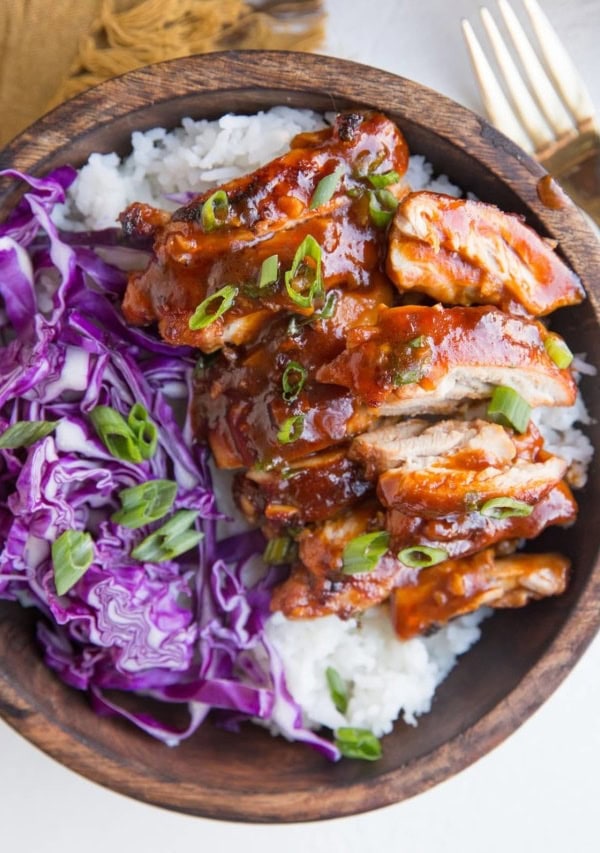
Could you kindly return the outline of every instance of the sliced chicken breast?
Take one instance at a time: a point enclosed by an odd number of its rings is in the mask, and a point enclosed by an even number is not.
[[[210,353],[226,344],[242,345],[254,340],[268,316],[284,310],[309,316],[322,307],[325,293],[335,286],[369,287],[373,274],[380,275],[386,240],[385,230],[372,223],[362,201],[371,171],[394,176],[395,188],[408,163],[406,143],[396,126],[380,113],[351,113],[338,116],[333,127],[317,133],[301,135],[292,145],[292,150],[249,175],[230,182],[217,190],[200,195],[171,216],[145,205],[133,204],[121,217],[127,239],[154,238],[153,256],[146,270],[131,274],[123,304],[124,315],[131,324],[144,325],[157,321],[161,337],[173,344],[189,344]],[[219,314],[207,325],[198,325],[195,310],[209,299],[207,314]],[[266,260],[272,265],[263,271]]]
[[[370,327],[356,328],[348,335],[344,352],[317,370],[317,380],[350,389],[360,401],[376,410],[379,416],[391,416],[451,412],[460,401],[490,398],[496,386],[510,386],[531,405],[571,405],[576,397],[576,386],[568,369],[558,369],[543,346],[548,333],[540,323],[511,316],[490,307],[446,308],[438,307],[411,306],[381,309],[376,324]]]
[[[397,554],[406,549],[418,552],[423,548],[440,550],[446,553],[448,558],[465,557],[496,544],[498,553],[515,550],[515,544],[524,539],[533,539],[551,525],[569,526],[575,521],[577,514],[577,504],[565,481],[559,483],[535,504],[530,515],[514,515],[501,518],[496,518],[477,512],[451,515],[443,518],[408,515],[400,509],[389,510],[386,516],[386,528],[390,534],[390,552]]]
[[[404,514],[429,518],[460,514],[478,509],[491,499],[506,498],[526,504],[532,507],[562,479],[567,469],[567,461],[540,450],[532,457],[531,448],[537,446],[532,442],[514,442],[513,431],[497,424],[481,420],[445,420],[432,424],[419,420],[420,433],[407,436],[405,423],[361,435],[353,441],[350,452],[353,458],[365,462],[368,472],[379,475],[378,496],[385,507],[401,509]],[[532,434],[539,435],[532,423],[529,428]]]
[[[546,240],[524,223],[521,217],[503,212],[493,205],[430,192],[416,192],[405,197],[399,206],[390,230],[387,263],[388,274],[402,293],[413,291],[426,294],[437,301],[455,305],[488,304],[508,309],[521,308],[533,315],[546,315],[562,306],[580,303],[584,297],[584,290],[577,276],[566,266]]]
[[[533,600],[562,594],[566,589],[570,567],[568,559],[557,553],[538,554],[518,553],[508,557],[496,558],[493,549],[487,549],[464,559],[453,559],[423,570],[418,575],[415,582],[394,588],[391,601],[392,618],[396,632],[401,639],[406,640],[419,635],[426,634],[456,617],[474,611],[483,606],[498,608],[512,608],[524,606]]]
[[[374,491],[374,484],[365,479],[360,465],[348,458],[348,446],[343,446],[292,462],[285,466],[267,470],[253,468],[237,475],[234,484],[234,498],[250,523],[263,525],[268,524],[271,529],[310,524],[328,519],[357,503],[369,492]]]

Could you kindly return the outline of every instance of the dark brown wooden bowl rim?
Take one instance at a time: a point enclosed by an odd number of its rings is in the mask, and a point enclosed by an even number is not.
[[[559,242],[561,252],[585,283],[597,319],[599,315],[600,250],[594,236],[575,208],[554,211],[544,207],[537,195],[536,184],[546,171],[477,115],[419,84],[373,68],[329,57],[283,52],[238,51],[191,57],[144,68],[107,82],[67,102],[39,120],[0,153],[0,168],[14,168],[39,175],[60,161],[62,149],[84,148],[89,125],[106,127],[108,140],[113,122],[125,122],[132,132],[138,127],[140,116],[147,105],[176,101],[198,93],[220,93],[260,93],[261,89],[281,92],[280,103],[286,104],[289,92],[304,93],[309,98],[326,93],[331,110],[361,103],[402,113],[408,122],[435,128],[436,134],[480,163],[523,200],[530,211]],[[109,788],[153,804],[188,813],[233,820],[264,821],[276,814],[282,822],[348,815],[384,806],[418,793],[461,770],[505,739],[547,699],[577,662],[600,626],[600,562],[597,555],[590,577],[571,618],[554,639],[548,650],[511,693],[468,729],[438,749],[393,772],[351,786],[313,790],[290,798],[284,790],[266,795],[249,790],[229,803],[228,791],[197,785],[172,785],[98,754],[92,744],[76,739],[70,730],[39,714],[33,686],[0,671],[0,715],[31,742],[68,767]],[[8,189],[0,186],[0,210],[7,205]]]

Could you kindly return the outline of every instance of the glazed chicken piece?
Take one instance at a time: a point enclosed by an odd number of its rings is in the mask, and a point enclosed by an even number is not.
[[[380,504],[368,494],[361,503],[332,518],[305,529],[296,537],[299,545],[298,562],[293,566],[288,578],[273,591],[272,610],[281,610],[288,618],[305,619],[334,613],[345,618],[387,599],[396,587],[410,588],[418,583],[420,574],[437,568],[422,570],[405,564],[399,556],[406,548],[415,553],[421,548],[441,549],[449,559],[445,562],[457,562],[484,549],[499,556],[514,551],[520,540],[534,538],[550,525],[569,525],[576,519],[577,505],[567,485],[561,482],[537,503],[530,515],[495,518],[477,512],[432,519],[406,515],[397,509],[384,513]],[[344,549],[352,539],[371,531],[386,529],[390,535],[388,552],[381,558],[373,571],[362,574],[345,574],[342,570]]]
[[[360,436],[353,441],[350,452],[353,459],[363,462],[368,473],[378,475],[378,496],[384,507],[400,509],[404,514],[426,518],[445,517],[452,514],[462,514],[479,509],[488,501],[500,498],[514,500],[532,507],[560,482],[567,469],[566,461],[543,451],[538,429],[531,423],[527,440],[517,438],[513,431],[498,424],[476,419],[472,421],[444,420],[433,424],[420,420],[376,430]]]
[[[309,524],[325,520],[357,503],[374,488],[373,484],[365,479],[360,465],[348,458],[348,445],[343,446],[293,462],[284,467],[266,470],[253,468],[245,472],[239,472],[234,481],[234,497],[237,504],[251,524],[268,524],[271,530],[293,526]]]
[[[209,353],[227,344],[246,344],[254,339],[267,318],[280,311],[291,311],[309,316],[322,307],[326,291],[335,287],[368,288],[382,266],[386,243],[385,230],[371,223],[366,199],[369,173],[404,175],[408,160],[407,145],[395,125],[379,113],[339,115],[333,127],[295,138],[291,151],[253,173],[225,184],[219,191],[204,193],[169,217],[147,205],[133,204],[122,216],[124,234],[132,240],[150,235],[154,237],[154,255],[146,271],[131,273],[123,305],[124,317],[135,326],[157,322],[161,336],[172,344],[189,344]],[[206,311],[215,318],[200,328],[191,318],[207,298]],[[388,189],[399,194],[402,190],[396,177]],[[324,179],[329,185],[326,192],[318,193]],[[274,265],[263,270],[264,261]]]
[[[314,530],[306,529],[298,536],[300,562],[293,566],[289,578],[272,591],[271,611],[282,611],[287,618],[298,619],[309,619],[331,614],[347,618],[385,600],[390,594],[396,583],[414,581],[415,570],[405,566],[390,554],[383,555],[372,571],[356,574],[346,574],[342,571],[344,549],[351,540],[367,532],[383,529],[384,514],[377,502],[371,499],[364,502],[361,506],[342,513],[336,518],[320,524]]]
[[[562,594],[566,588],[570,567],[569,559],[555,553],[539,554],[518,553],[508,557],[496,558],[493,549],[488,549],[464,559],[452,559],[421,571],[414,582],[395,587],[391,597],[392,617],[396,633],[403,641],[427,633],[454,618],[485,606],[496,608],[514,608],[524,606],[533,600]]]
[[[440,518],[428,518],[406,514],[397,508],[387,511],[385,526],[390,535],[390,551],[396,554],[405,549],[433,548],[445,551],[449,558],[465,557],[496,544],[498,553],[515,550],[515,543],[522,539],[533,539],[551,525],[568,526],[575,521],[577,514],[577,504],[566,482],[561,482],[551,489],[533,508],[529,516],[517,515],[498,519],[478,512],[472,512]]]
[[[380,304],[391,298],[391,284],[383,276],[375,278],[369,290],[335,291],[336,301],[331,316],[306,322],[293,318],[277,317],[265,325],[257,342],[251,346],[233,351],[228,348],[215,356],[205,368],[196,372],[192,405],[194,428],[199,439],[208,441],[218,466],[224,468],[279,466],[342,443],[348,435],[358,433],[370,424],[372,417],[364,406],[355,411],[354,396],[343,388],[323,385],[315,380],[316,370],[343,351],[345,335],[355,325],[375,320]],[[287,388],[293,393],[286,393],[283,385],[287,370]]]
[[[536,321],[514,317],[490,307],[445,308],[438,306],[415,306],[381,308],[376,324],[354,329],[348,334],[344,351],[316,372],[318,381],[348,388],[364,404],[376,410],[378,416],[389,416],[452,412],[460,401],[490,398],[495,387],[505,385],[512,388],[532,406],[571,406],[576,399],[576,386],[568,369],[558,369],[543,345],[549,333]]]
[[[405,197],[398,207],[390,232],[387,271],[401,293],[415,291],[447,304],[464,305],[480,304],[497,305],[509,311],[519,306],[533,315],[546,315],[562,306],[577,304],[584,298],[584,291],[578,278],[559,258],[548,243],[522,221],[521,217],[503,212],[493,205],[429,192],[416,192]]]

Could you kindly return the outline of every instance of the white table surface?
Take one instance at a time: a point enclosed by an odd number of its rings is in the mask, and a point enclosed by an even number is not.
[[[247,853],[316,853],[342,850],[348,853],[393,850],[417,853],[507,853],[566,853],[589,853],[600,850],[597,825],[600,800],[600,642],[598,638],[553,697],[503,745],[457,776],[412,800],[368,814],[319,824],[259,826],[222,823],[165,812],[102,789],[58,765],[0,722],[0,852],[5,853],[170,853],[174,851],[243,851]],[[480,0],[328,0],[330,15],[328,52],[369,63],[422,82],[477,110],[479,98],[463,48],[458,22],[461,15],[475,18]],[[600,113],[600,0],[542,0],[542,4],[563,36],[587,82]]]

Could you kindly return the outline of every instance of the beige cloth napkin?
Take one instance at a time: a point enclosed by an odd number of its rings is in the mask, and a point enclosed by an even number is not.
[[[231,48],[259,48],[313,50],[319,47],[324,37],[323,0],[159,0],[0,0],[0,147],[48,109],[80,91],[105,79],[146,64],[191,54]]]

